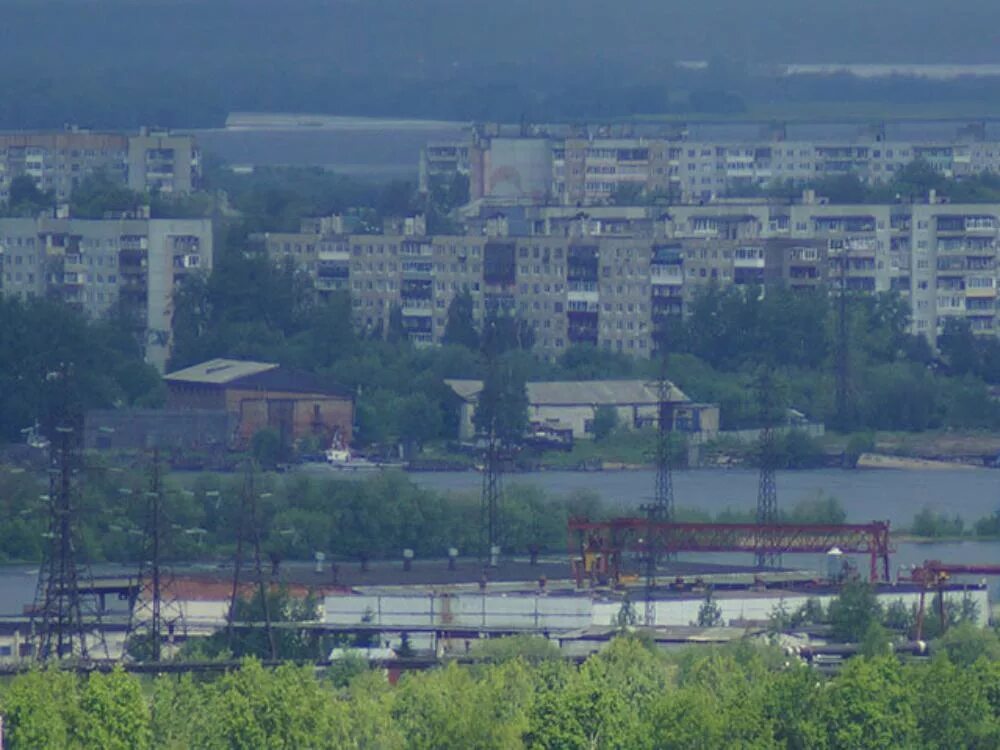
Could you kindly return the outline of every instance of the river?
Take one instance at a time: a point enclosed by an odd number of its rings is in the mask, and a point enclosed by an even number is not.
[[[851,471],[828,469],[777,473],[778,506],[791,507],[798,501],[816,498],[819,493],[837,498],[847,513],[849,522],[888,520],[896,529],[909,526],[915,514],[924,507],[951,515],[958,514],[969,524],[1000,507],[1000,471],[987,469],[940,470],[885,470]],[[638,507],[652,497],[655,472],[641,471],[587,472],[551,471],[506,475],[505,484],[535,485],[554,498],[578,491],[591,491],[622,514],[638,513]],[[748,509],[755,505],[758,473],[749,469],[703,469],[674,472],[676,505],[717,513],[725,508]],[[931,559],[955,563],[1000,563],[1000,541],[897,542],[892,557],[892,573]],[[0,567],[0,614],[18,614],[33,596],[38,566],[17,565]],[[475,472],[422,472],[408,474],[417,485],[441,491],[479,493],[483,476]],[[823,571],[821,555],[787,555],[783,561],[787,567]],[[749,555],[736,553],[681,557],[716,562],[753,564]],[[131,568],[100,564],[95,570],[98,575],[130,573]],[[996,579],[990,593],[994,601],[1000,600],[1000,579]],[[329,474],[333,476],[361,478],[367,474]],[[859,569],[867,570],[867,559],[856,559]]]
[[[1000,507],[1000,471],[974,468],[953,470],[868,470],[848,471],[837,469],[778,472],[776,479],[779,507],[789,508],[803,500],[814,499],[821,494],[837,498],[846,512],[848,522],[859,523],[887,519],[896,530],[910,526],[915,514],[925,507],[935,512],[961,516],[968,526]],[[505,475],[504,484],[536,485],[551,496],[562,496],[579,491],[591,491],[622,514],[633,514],[653,496],[655,473],[650,470],[597,472],[540,472]],[[701,469],[674,472],[675,501],[678,507],[697,508],[714,514],[726,509],[749,509],[755,506],[758,473],[747,469]],[[894,572],[933,558],[954,563],[1000,563],[1000,541],[967,541],[952,542],[898,542],[891,560]],[[408,475],[419,485],[441,491],[480,492],[482,476],[473,472],[427,472]],[[798,555],[786,557],[785,565],[818,569],[823,564],[816,556]],[[720,562],[749,563],[748,555],[711,555],[703,558]],[[867,563],[857,560],[862,570]]]

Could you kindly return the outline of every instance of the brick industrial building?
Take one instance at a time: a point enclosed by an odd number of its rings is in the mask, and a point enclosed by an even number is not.
[[[314,439],[324,448],[337,440],[348,446],[351,442],[354,411],[353,397],[349,392],[314,375],[284,368],[272,363],[222,359],[215,359],[165,375],[168,391],[168,408],[225,411],[235,417],[234,445],[239,448],[245,447],[257,432],[268,428],[278,433],[283,445],[290,447],[303,440]]]

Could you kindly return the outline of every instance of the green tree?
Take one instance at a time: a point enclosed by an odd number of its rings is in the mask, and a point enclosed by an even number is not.
[[[17,216],[33,217],[41,212],[54,207],[55,203],[54,192],[39,190],[33,177],[26,175],[18,175],[12,179],[8,191],[7,213]]]
[[[938,337],[937,344],[942,357],[946,363],[950,373],[960,375],[979,372],[980,364],[977,340],[967,320],[948,316],[945,321],[942,333]]]
[[[129,189],[120,181],[113,178],[105,172],[98,171],[83,178],[73,191],[70,204],[71,215],[80,218],[100,219],[111,213],[136,212],[142,207],[148,205],[148,198]]]
[[[400,440],[415,443],[418,447],[425,442],[440,437],[442,430],[442,422],[441,409],[423,393],[416,393],[397,400],[395,410]]]
[[[528,728],[528,718],[533,697],[529,674],[522,663],[515,661],[489,667],[476,679],[471,672],[452,663],[441,669],[407,675],[401,680],[393,707],[393,714],[407,740],[407,747],[413,750],[447,748],[511,748],[519,746],[521,737]]]
[[[951,748],[982,748],[997,747],[1000,742],[1000,725],[990,705],[984,685],[976,673],[952,662],[944,654],[933,657],[930,664],[920,669],[911,669],[908,676],[914,683],[915,708],[918,719],[920,736],[926,749],[945,750]]]
[[[890,655],[874,659],[856,658],[848,661],[836,679],[831,682],[823,708],[828,731],[829,747],[836,750],[893,750],[906,747],[919,747],[918,721],[915,710],[915,690],[899,662]]]
[[[597,407],[594,413],[592,430],[595,440],[599,441],[603,441],[610,437],[618,425],[618,414],[617,410],[614,406],[606,405],[602,405]]]
[[[257,431],[252,437],[250,443],[250,451],[256,464],[266,470],[272,470],[285,458],[285,448],[282,443],[280,434],[275,430],[270,428],[266,428]]]
[[[451,300],[447,312],[446,326],[443,334],[442,343],[463,346],[472,350],[478,350],[480,344],[479,333],[475,325],[474,303],[471,295],[467,290],[458,294]]]
[[[958,623],[951,627],[940,639],[938,644],[948,657],[951,663],[960,668],[969,667],[981,658],[995,662],[1000,661],[1000,640],[995,631],[981,627],[973,621],[967,620]]]
[[[77,732],[81,746],[111,750],[141,750],[152,747],[152,740],[149,708],[137,678],[127,674],[119,667],[107,675],[92,673],[87,679],[80,696],[80,722]]]
[[[856,643],[862,640],[873,622],[881,622],[882,612],[873,586],[866,582],[854,579],[845,582],[839,594],[829,605],[829,618],[834,636],[837,640]]]
[[[0,696],[0,711],[4,715],[5,745],[10,750],[27,750],[35,748],[55,748],[72,747],[75,741],[75,732],[81,717],[77,678],[72,672],[64,672],[54,668],[46,671],[33,670],[14,677]]]
[[[794,665],[773,675],[766,699],[767,715],[774,720],[774,737],[779,746],[792,750],[826,750],[829,746],[826,727],[823,717],[823,706],[828,683],[815,669],[804,665]]]
[[[493,360],[496,364],[488,367],[473,417],[473,423],[480,434],[495,437],[502,445],[514,445],[520,442],[528,426],[528,402],[525,377],[518,361],[510,353]]]
[[[548,639],[540,636],[512,636],[477,640],[473,645],[471,652],[472,656],[483,661],[494,662],[504,662],[518,659],[522,659],[530,663],[560,658],[560,652],[558,646]]]
[[[714,627],[723,624],[723,616],[721,608],[715,600],[713,591],[710,586],[706,591],[705,598],[698,610],[697,623],[699,627]]]
[[[386,329],[386,340],[391,344],[397,345],[406,343],[410,340],[405,326],[401,307],[397,304],[393,304],[389,311],[388,322]]]

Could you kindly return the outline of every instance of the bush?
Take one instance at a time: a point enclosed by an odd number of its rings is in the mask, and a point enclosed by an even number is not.
[[[874,433],[869,432],[852,433],[848,439],[844,452],[844,464],[845,468],[855,468],[859,459],[862,454],[873,452],[875,448],[875,438]]]
[[[785,433],[778,442],[779,459],[779,465],[788,469],[799,469],[814,468],[824,465],[824,452],[820,443],[806,432],[792,429]]]
[[[602,441],[608,438],[614,431],[618,424],[618,415],[617,411],[613,406],[603,405],[596,409],[593,420],[593,433],[595,440]]]
[[[934,538],[950,536],[961,536],[964,532],[964,521],[957,515],[952,518],[943,513],[935,514],[930,508],[924,508],[915,516],[911,529],[911,533],[918,536]]]

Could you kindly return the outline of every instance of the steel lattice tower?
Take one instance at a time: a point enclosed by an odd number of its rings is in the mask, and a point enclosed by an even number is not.
[[[482,560],[485,566],[496,567],[499,562],[498,558],[501,536],[502,467],[502,461],[499,444],[494,432],[490,433],[486,449],[481,502],[482,547]]]
[[[481,561],[484,567],[497,567],[499,559],[502,536],[502,500],[503,442],[498,432],[500,398],[496,390],[499,384],[496,323],[492,322],[484,332],[484,349],[486,370],[483,390],[480,395],[480,407],[487,410],[486,438],[481,499]],[[491,399],[493,403],[483,403],[483,399]]]
[[[655,525],[659,507],[655,504],[642,506],[642,510],[645,511],[647,524],[645,532],[646,542],[644,559],[645,571],[644,624],[648,627],[655,627],[655,604],[654,595],[656,583],[656,571],[659,553],[655,540],[657,536],[655,530]]]
[[[666,353],[662,354],[661,371],[657,384],[658,403],[657,424],[655,505],[656,519],[664,521],[673,521],[675,516],[675,505],[672,472],[672,463],[670,439],[672,421],[671,400],[671,384],[666,377]]]
[[[139,591],[131,609],[128,634],[130,639],[138,635],[148,639],[150,647],[150,660],[161,661],[165,625],[168,634],[173,634],[178,624],[183,627],[181,612],[177,609],[175,618],[164,618],[164,608],[177,607],[175,598],[169,593],[164,598],[164,590],[169,591],[170,571],[163,566],[162,561],[166,543],[164,536],[166,521],[160,462],[158,449],[154,449],[150,477],[150,489],[146,492],[145,527],[144,532],[146,545],[139,571]]]
[[[760,375],[758,382],[758,401],[762,426],[759,443],[759,477],[756,516],[756,523],[761,524],[775,524],[778,520],[778,511],[775,472],[776,456],[775,433],[776,410],[775,385],[769,369],[765,368]],[[755,556],[757,565],[763,567],[772,567],[780,565],[780,555],[762,545]],[[761,541],[766,545],[765,539]]]
[[[842,248],[840,252],[840,286],[838,304],[838,326],[835,371],[835,384],[836,414],[839,428],[843,431],[849,431],[853,426],[853,418],[850,394],[850,356],[848,348],[849,329],[847,295],[847,266],[849,261],[847,248]]]
[[[252,462],[248,461],[242,490],[240,496],[240,504],[237,525],[237,543],[229,610],[227,617],[227,637],[231,648],[234,639],[236,611],[238,602],[246,543],[249,541],[252,548],[254,575],[263,612],[265,630],[271,659],[277,659],[277,649],[270,614],[270,604],[268,600],[268,587],[265,581],[261,550],[260,527],[258,515],[258,495],[255,485],[255,468]]]
[[[50,432],[50,466],[49,492],[45,497],[49,519],[46,550],[40,570],[32,616],[32,630],[35,642],[34,658],[44,660],[63,658],[90,658],[94,649],[107,658],[107,650],[92,580],[88,569],[78,561],[76,518],[74,502],[76,478],[81,467],[78,431],[67,423],[64,411],[58,415]],[[85,601],[80,580],[90,581],[90,601]]]

